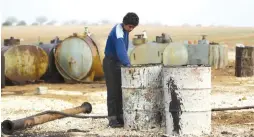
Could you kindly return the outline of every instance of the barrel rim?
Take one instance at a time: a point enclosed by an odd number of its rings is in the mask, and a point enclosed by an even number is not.
[[[211,68],[210,67],[212,66],[208,64],[204,64],[196,65],[198,64],[192,65],[186,64],[188,65],[163,65],[164,68],[193,68],[200,67],[198,68],[203,67]]]
[[[150,64],[139,64],[131,65],[130,67],[126,66],[121,66],[121,68],[136,68],[149,67],[158,66],[162,66],[162,64],[160,63],[152,63]]]
[[[245,46],[241,47],[239,46],[235,46],[235,48],[241,48],[239,49],[250,48],[254,48],[254,46]]]

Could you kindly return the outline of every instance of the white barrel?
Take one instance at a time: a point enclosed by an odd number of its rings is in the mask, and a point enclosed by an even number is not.
[[[228,46],[225,44],[220,44],[218,45],[210,45],[209,58],[209,63],[211,66],[212,67],[216,69],[225,68],[228,64]]]
[[[219,45],[210,45],[210,49],[209,54],[210,52],[209,57],[209,62],[210,66],[211,66],[216,69],[220,68],[219,67],[219,56],[220,58],[219,51]]]
[[[224,63],[225,67],[228,66],[228,45],[224,44],[223,47],[224,45]]]
[[[151,64],[158,64],[162,63],[163,53],[163,52],[167,45],[168,47],[168,43],[164,44],[157,43],[151,42],[147,43],[146,43],[139,46],[134,47],[134,48],[131,52],[129,58],[130,56],[130,61],[132,65],[136,65]]]
[[[174,66],[185,65],[188,63],[188,51],[186,45],[183,43],[178,42],[174,43],[171,43],[167,46],[163,52],[163,64],[166,65]]]
[[[161,125],[161,121],[165,119],[162,114],[164,110],[163,103],[163,99],[162,76],[162,65],[140,65],[142,66],[123,67],[121,68],[122,84],[123,111],[124,123],[124,128],[129,129],[144,130],[155,129],[159,129]]]
[[[166,134],[171,135],[195,135],[210,134],[211,130],[211,108],[210,104],[211,96],[211,68],[203,66],[197,66],[191,65],[193,66],[169,67],[164,66],[163,71],[163,78],[164,96],[165,102],[164,102],[166,117]]]
[[[224,44],[225,43],[220,43],[220,49],[221,47],[220,54],[220,62],[223,62],[220,64],[223,64],[219,67],[221,68],[225,68],[228,64],[228,45]]]
[[[136,65],[138,66],[126,67],[122,67],[121,70],[122,88],[126,89],[127,88],[133,88],[137,89],[142,88],[157,88],[162,87],[162,65]]]
[[[224,46],[222,45],[220,45],[218,46],[219,50],[219,66],[218,64],[219,68],[224,68],[224,56],[225,58],[224,53]]]

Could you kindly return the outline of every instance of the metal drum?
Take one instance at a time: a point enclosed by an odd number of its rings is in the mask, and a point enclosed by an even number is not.
[[[139,46],[135,46],[132,51],[129,52],[130,61],[132,65],[136,65],[153,64],[158,64],[162,63],[163,57],[163,52],[165,48],[169,45],[168,43],[162,44],[163,43],[148,42],[150,43],[146,43]]]
[[[163,64],[167,66],[168,65],[173,66],[186,65],[188,62],[188,52],[187,47],[183,44],[185,43],[177,42],[171,42],[173,43],[169,43],[169,45],[164,49],[163,54]]]
[[[191,65],[197,65],[201,64],[205,65],[209,65],[209,44],[189,44],[187,45],[188,53],[188,64]]]
[[[102,78],[104,75],[102,67],[102,63],[103,57],[101,54],[101,48],[103,48],[104,50],[105,45],[99,46],[91,37],[85,36],[87,37],[77,36],[70,36],[62,41],[59,45],[56,46],[55,59],[55,63],[57,68],[59,72],[64,78],[66,82],[93,82],[95,78]]]
[[[209,65],[214,68],[217,69],[225,68],[228,64],[228,45],[224,44],[216,44],[214,45],[209,45]]]
[[[128,129],[145,130],[151,129],[155,128],[156,129],[160,128],[163,117],[163,103],[162,74],[162,65],[140,65],[142,66],[123,67],[121,68],[122,84],[122,88],[123,110],[124,124],[124,128]]]
[[[46,73],[40,78],[46,82],[53,83],[59,83],[64,82],[64,79],[63,78],[58,71],[55,64],[55,59],[54,55],[55,47],[58,45],[56,44],[40,44],[39,47],[40,47],[47,53],[48,57],[48,67]]]
[[[219,55],[220,57],[219,50],[219,45],[208,45],[210,46],[209,49],[209,65],[213,68],[218,69],[219,67]]]
[[[5,88],[5,58],[1,53],[1,88]]]
[[[200,136],[204,134],[210,134],[211,130],[211,107],[210,103],[211,99],[211,68],[204,66],[183,66],[175,67],[165,66],[163,69],[163,77],[164,97],[165,101],[166,123],[166,134],[171,135],[198,135]]]
[[[1,48],[2,55],[6,56],[5,57],[5,76],[10,80],[17,83],[24,84],[29,81],[32,81],[39,80],[42,75],[46,72],[48,65],[48,57],[46,52],[41,48],[37,46],[31,45],[20,45],[18,46],[5,46]]]
[[[236,47],[235,64],[235,76],[238,77],[250,77],[254,75],[254,47],[250,46],[246,46],[244,47]]]

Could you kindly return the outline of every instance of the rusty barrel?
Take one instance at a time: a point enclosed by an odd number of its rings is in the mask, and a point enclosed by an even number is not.
[[[104,50],[105,45],[101,45],[95,42],[91,37],[87,36],[83,37],[84,36],[70,36],[63,40],[60,44],[56,46],[55,57],[55,61],[56,67],[61,75],[64,77],[65,81],[69,83],[82,82],[92,82],[96,79],[102,78],[104,75],[102,65],[103,55],[102,49]]]
[[[50,83],[59,83],[63,82],[63,78],[58,71],[55,64],[55,58],[54,54],[55,48],[57,45],[58,44],[40,44],[39,47],[40,47],[47,53],[48,57],[48,67],[46,73],[40,78],[43,80]]]
[[[164,98],[165,102],[164,102],[166,117],[166,134],[170,136],[171,135],[189,135],[204,136],[211,133],[211,107],[210,103],[211,99],[211,67],[209,66],[185,65],[187,66],[163,66],[163,78]]]
[[[4,58],[3,54],[1,54],[1,88],[4,88],[5,86],[5,56]]]
[[[250,77],[254,75],[254,47],[250,46],[240,47],[237,46],[236,48],[235,61],[235,76],[238,77]]]
[[[42,75],[46,72],[48,65],[48,57],[46,52],[41,48],[37,46],[31,45],[19,45],[17,46],[5,46],[1,48],[1,52],[5,57],[5,75],[10,81],[18,83],[23,84],[27,82],[28,81],[32,81],[39,80]]]
[[[123,108],[124,128],[128,129],[143,130],[159,129],[162,125],[163,117],[163,100],[162,77],[161,73],[162,69],[162,65],[158,65],[139,65],[128,67],[121,67],[122,90]]]

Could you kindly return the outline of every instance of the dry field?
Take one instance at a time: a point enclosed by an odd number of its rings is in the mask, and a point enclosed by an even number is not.
[[[246,28],[240,27],[236,28],[230,27],[183,27],[159,26],[146,26],[142,25],[144,26],[139,26],[135,29],[133,31],[130,35],[130,40],[136,34],[140,33],[144,30],[146,30],[149,38],[149,40],[155,40],[155,36],[159,35],[163,32],[170,34],[172,37],[173,41],[193,40],[197,40],[201,38],[200,34],[204,34],[208,35],[207,39],[211,41],[224,42],[231,46],[235,46],[235,43],[244,43],[247,45],[254,45],[254,28]],[[74,32],[78,33],[82,33],[84,30],[84,26],[31,26],[27,27],[26,26],[22,27],[2,27],[2,38],[8,38],[12,36],[19,38],[23,38],[24,40],[22,44],[29,44],[38,42],[38,38],[45,43],[50,42],[48,41],[56,36],[58,36],[62,39],[74,33]],[[103,26],[88,26],[90,31],[95,34],[97,38],[105,39],[113,25],[105,25]]]
[[[212,70],[212,107],[225,107],[254,105],[254,77],[246,78],[236,78],[234,75],[234,48],[236,43],[243,43],[247,45],[254,45],[254,28],[210,27],[184,27],[146,26],[138,26],[131,35],[131,39],[136,34],[146,30],[150,40],[155,40],[155,36],[159,35],[163,32],[171,34],[173,41],[194,40],[200,39],[202,34],[208,35],[207,39],[211,41],[227,43],[230,47],[229,57],[230,61],[229,65],[226,69]],[[21,118],[50,109],[55,110],[60,110],[71,107],[78,106],[83,102],[88,101],[93,105],[93,114],[106,114],[106,90],[104,82],[99,82],[94,84],[50,84],[46,83],[25,85],[26,86],[8,86],[2,90],[1,109],[1,121],[8,119],[12,120]],[[67,136],[111,136],[116,135],[121,136],[125,135],[140,136],[161,136],[160,132],[153,133],[145,132],[127,131],[123,129],[109,129],[106,127],[107,123],[106,119],[97,120],[85,119],[66,118],[39,125],[24,131],[15,133],[15,135],[20,136],[30,135],[35,136],[57,135],[64,134]],[[229,137],[236,136],[254,136],[254,109],[250,110],[231,111],[221,112],[213,112],[212,117],[212,136],[225,136]],[[38,43],[38,36],[42,42],[47,43],[57,35],[62,39],[70,35],[75,32],[82,33],[85,26],[42,26],[40,27],[2,27],[2,40],[11,36],[24,39],[23,44],[27,44]],[[105,26],[89,26],[89,30],[99,38],[105,40],[112,26],[112,25]],[[38,86],[45,86],[49,88],[48,94],[42,95],[35,95],[34,92]],[[76,128],[83,131],[65,133],[67,130]]]

